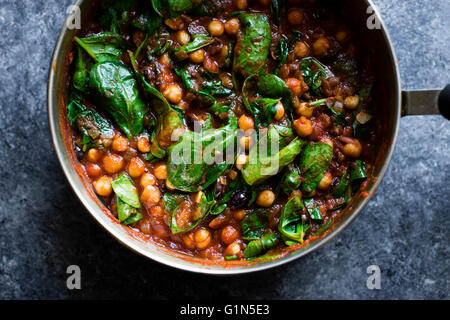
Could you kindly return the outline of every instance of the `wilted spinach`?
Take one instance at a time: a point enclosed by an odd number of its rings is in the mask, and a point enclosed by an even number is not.
[[[268,211],[264,209],[257,209],[250,213],[245,216],[241,222],[242,238],[245,240],[253,240],[261,238],[264,234],[268,221]]]
[[[119,177],[112,181],[111,185],[116,195],[117,199],[117,209],[118,217],[119,221],[123,224],[130,224],[135,222],[141,219],[142,215],[140,211],[141,207],[137,190],[132,180],[126,173],[122,173]]]
[[[259,239],[251,241],[247,246],[243,252],[243,257],[247,259],[255,257],[260,255],[275,247],[279,242],[280,238],[280,234],[271,233],[273,234],[267,234],[263,236]]]
[[[308,86],[312,93],[316,95],[320,95],[321,93],[322,78],[327,78],[333,75],[330,70],[316,59],[311,57],[308,57],[301,60],[300,64],[300,68],[303,73],[303,77],[305,82]]]
[[[199,49],[209,45],[213,43],[214,39],[206,35],[202,34],[196,34],[192,36],[193,40],[189,43],[183,46],[177,47],[173,49],[170,53],[171,53],[171,57],[176,61],[181,61],[187,59],[189,54]]]
[[[287,168],[281,180],[280,185],[281,190],[286,194],[289,195],[295,190],[299,188],[301,184],[302,179],[301,178],[300,170],[294,165],[290,164]]]
[[[265,71],[270,44],[272,39],[271,34],[271,30],[267,16],[263,14],[253,13],[243,13],[238,16],[241,22],[241,31],[237,39],[234,55],[233,71],[246,76],[253,74],[261,73]]]
[[[305,147],[300,159],[300,163],[299,167],[303,178],[302,190],[308,194],[313,192],[325,173],[331,163],[333,155],[333,149],[329,144],[323,143],[317,142],[319,143],[311,143]]]
[[[322,215],[314,199],[310,198],[311,199],[306,199],[304,200],[304,204],[312,220],[322,220]]]
[[[302,202],[299,196],[293,196],[285,205],[279,220],[278,229],[284,238],[300,243],[302,243],[306,232],[309,227],[305,225],[301,218],[301,214],[304,209]]]
[[[184,13],[188,13],[192,15],[203,16],[215,16],[217,11],[217,6],[215,2],[210,0],[202,0],[198,1],[190,0],[151,0],[154,9],[161,17],[166,18],[175,18],[179,16]]]

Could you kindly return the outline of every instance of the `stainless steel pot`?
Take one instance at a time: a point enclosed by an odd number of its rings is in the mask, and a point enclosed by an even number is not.
[[[71,51],[76,30],[68,29],[69,21],[64,25],[58,38],[51,62],[48,85],[48,113],[50,130],[55,150],[63,171],[76,194],[95,220],[123,244],[138,253],[151,259],[172,267],[194,272],[219,275],[236,274],[258,271],[278,266],[299,258],[321,247],[335,237],[353,221],[368,203],[381,181],[387,169],[393,153],[401,116],[412,114],[438,114],[437,100],[441,90],[430,90],[402,92],[397,61],[392,43],[379,14],[371,1],[349,1],[354,27],[359,29],[370,44],[376,66],[378,85],[374,94],[374,102],[377,106],[374,119],[379,119],[377,126],[380,143],[375,154],[373,169],[365,189],[357,194],[342,215],[325,235],[307,243],[301,248],[273,261],[234,263],[225,264],[204,262],[204,260],[189,258],[160,247],[146,240],[128,228],[121,225],[114,219],[107,209],[96,197],[91,187],[77,165],[69,138],[67,123],[64,112],[67,86],[68,57]],[[87,0],[78,0],[76,4],[80,9],[82,21],[86,21],[95,9],[95,3]],[[449,96],[450,88],[448,85],[441,97],[440,103],[443,114],[449,117]],[[370,17],[372,24],[379,23],[379,28],[369,29],[366,24]]]

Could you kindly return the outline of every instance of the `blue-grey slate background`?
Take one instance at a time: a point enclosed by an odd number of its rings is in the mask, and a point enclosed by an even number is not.
[[[117,298],[155,298],[168,299],[185,297],[219,299],[224,297],[258,299],[450,299],[450,231],[450,123],[439,116],[402,118],[398,144],[388,172],[374,198],[357,220],[338,237],[320,250],[302,259],[276,269],[249,275],[221,278],[197,275],[171,269],[148,260],[125,249],[95,223],[72,192],[56,160],[49,137],[46,108],[46,89],[49,61],[70,0],[0,1],[0,299]],[[375,0],[386,22],[397,52],[404,89],[441,87],[450,82],[450,2],[446,0]],[[80,265],[82,272],[82,290],[69,291],[66,287],[66,267],[72,264]],[[381,290],[368,290],[366,286],[366,268],[371,264],[379,265],[382,271]]]

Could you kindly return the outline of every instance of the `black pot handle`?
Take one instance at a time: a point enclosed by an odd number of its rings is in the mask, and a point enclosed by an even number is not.
[[[425,90],[403,91],[402,94],[402,116],[411,115],[429,115],[440,114],[449,120],[450,120],[450,84],[441,90],[436,89],[434,90]]]

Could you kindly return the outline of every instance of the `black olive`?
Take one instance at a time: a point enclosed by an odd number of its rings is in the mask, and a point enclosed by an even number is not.
[[[250,192],[243,190],[236,190],[231,196],[230,202],[229,204],[232,210],[233,209],[239,209],[243,207],[247,206],[248,203],[251,197],[251,196]]]

